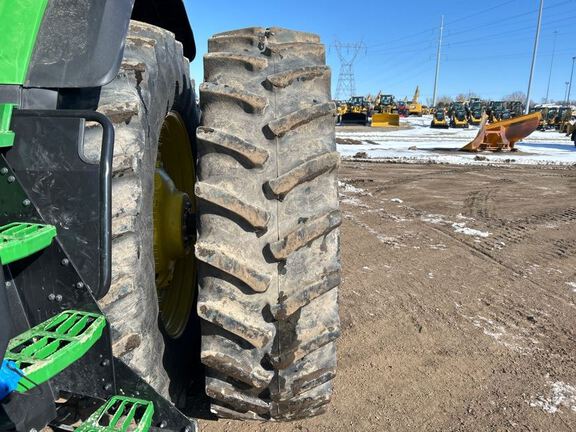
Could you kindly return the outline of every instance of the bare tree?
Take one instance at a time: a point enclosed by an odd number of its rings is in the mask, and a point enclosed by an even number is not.
[[[446,96],[442,96],[437,99],[437,106],[443,107],[445,106],[449,106],[452,102],[453,101],[451,97],[444,95]]]
[[[514,92],[509,94],[505,96],[504,96],[503,100],[506,101],[525,101],[526,99],[526,95],[524,92],[520,91],[516,91]]]

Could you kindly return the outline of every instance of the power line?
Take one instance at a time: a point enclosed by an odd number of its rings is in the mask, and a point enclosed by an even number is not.
[[[340,68],[336,93],[336,99],[341,99],[344,94],[348,99],[356,94],[355,80],[353,66],[359,54],[362,50],[367,51],[366,45],[362,42],[350,43],[342,43],[336,40],[331,47],[335,48],[340,62]]]
[[[530,99],[532,86],[532,82],[534,74],[537,53],[540,35],[542,19],[543,8],[544,0],[540,0],[540,2],[536,32],[533,51],[530,73],[526,98],[525,109],[525,114],[528,114],[530,110]]]

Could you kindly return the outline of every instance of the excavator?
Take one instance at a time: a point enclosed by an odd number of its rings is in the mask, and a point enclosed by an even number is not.
[[[399,126],[399,117],[394,95],[382,95],[380,91],[375,99],[371,125],[372,127],[376,127]]]
[[[336,341],[339,335],[338,290],[341,280],[337,170],[340,161],[334,140],[336,109],[330,94],[330,70],[325,63],[325,47],[316,34],[273,27],[253,27],[219,33],[208,39],[198,105],[189,65],[196,57],[195,39],[183,0],[0,0],[0,429],[27,432],[54,430],[96,432],[197,431],[189,403],[206,405],[219,418],[264,421],[290,421],[323,414],[330,402],[336,369]]]
[[[417,86],[414,94],[412,100],[408,102],[408,113],[411,117],[412,115],[420,117],[423,115],[423,107],[421,103],[419,101],[420,92],[419,91],[419,86]]]

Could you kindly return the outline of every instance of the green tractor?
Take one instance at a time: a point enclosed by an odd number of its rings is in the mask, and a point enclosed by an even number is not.
[[[317,35],[278,28],[250,28],[217,34],[209,39],[198,106],[188,67],[196,52],[193,33],[182,0],[1,0],[0,9],[0,273],[0,429],[26,431],[54,428],[85,431],[145,431],[153,427],[190,432],[197,429],[195,420],[185,415],[191,399],[209,397],[213,414],[231,419],[294,420],[324,413],[331,396],[336,364],[336,340],[340,333],[337,292],[340,281],[338,204],[336,171],[339,161],[334,138],[336,107],[330,98],[330,71],[325,64],[325,49]],[[206,396],[190,392],[199,375],[204,382]]]

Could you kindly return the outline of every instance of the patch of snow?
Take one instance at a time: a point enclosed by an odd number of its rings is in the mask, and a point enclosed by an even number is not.
[[[437,250],[446,250],[447,248],[448,247],[444,244],[440,243],[437,244],[429,245],[430,249]]]
[[[452,226],[453,227],[455,232],[466,235],[477,237],[481,237],[485,238],[489,236],[491,234],[488,232],[486,232],[474,229],[468,227],[467,228],[465,223],[453,223]]]
[[[340,181],[338,181],[338,185],[339,187],[341,192],[356,193],[360,193],[364,192],[364,189],[358,188],[350,184]]]
[[[485,238],[491,235],[491,233],[467,227],[465,222],[456,222],[444,219],[444,215],[432,214],[427,214],[426,216],[422,216],[421,220],[428,223],[435,224],[450,225],[454,230],[454,232],[465,235],[476,237],[480,237]]]
[[[547,397],[539,396],[530,401],[530,407],[537,407],[550,414],[553,414],[559,411],[562,406],[576,413],[576,387],[565,383],[561,381],[558,381],[550,383],[551,388]]]
[[[572,288],[572,292],[576,293],[576,282],[566,282],[566,284]]]
[[[358,198],[352,197],[345,197],[340,200],[341,204],[342,203],[360,207],[368,208],[368,206],[362,203]]]
[[[499,344],[515,352],[526,354],[534,349],[533,345],[535,345],[539,342],[533,338],[522,335],[523,331],[519,328],[511,328],[503,323],[495,322],[494,320],[480,316],[471,317],[461,313],[461,316],[468,320],[476,327],[482,330],[483,333],[493,339]]]
[[[431,214],[421,217],[422,221],[434,224],[439,224],[448,222],[443,219],[444,215]]]
[[[359,152],[366,152],[369,159],[379,159],[389,161],[399,161],[407,163],[433,163],[467,165],[501,165],[518,164],[571,165],[576,163],[576,149],[570,139],[562,134],[550,131],[536,131],[515,146],[522,153],[498,153],[484,152],[485,160],[476,160],[476,154],[457,151],[472,140],[478,132],[477,126],[466,129],[430,129],[431,116],[425,116],[417,119],[409,118],[402,121],[412,127],[408,129],[368,129],[360,132],[346,132],[344,128],[337,128],[337,137],[355,139],[363,144],[338,144],[337,149],[344,158],[351,158]]]
[[[399,204],[404,203],[402,202],[404,201],[399,198],[394,198],[390,199],[390,201],[396,203],[401,203]]]
[[[460,213],[456,216],[457,219],[464,220],[475,221],[475,219],[474,218],[465,216]]]

